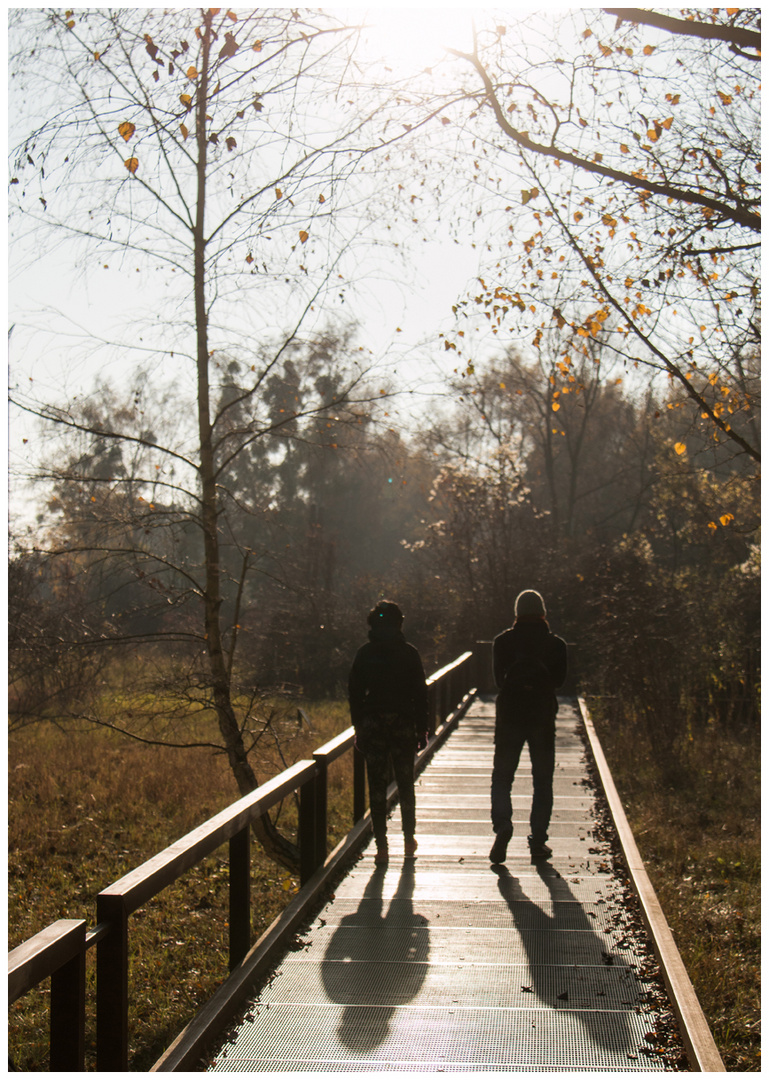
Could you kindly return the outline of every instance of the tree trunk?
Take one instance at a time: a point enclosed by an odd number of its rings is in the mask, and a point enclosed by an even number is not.
[[[204,13],[204,32],[202,42],[202,64],[196,109],[197,173],[197,202],[194,232],[194,296],[197,345],[197,393],[200,459],[199,465],[205,562],[204,620],[215,711],[231,769],[241,795],[248,794],[259,785],[249,762],[232,702],[230,677],[222,639],[218,510],[212,431],[210,415],[209,354],[207,326],[205,264],[206,241],[204,228],[207,172],[206,119],[210,49],[212,40],[211,12]],[[266,813],[254,823],[254,834],[272,858],[293,870],[298,866],[298,849],[278,832]]]

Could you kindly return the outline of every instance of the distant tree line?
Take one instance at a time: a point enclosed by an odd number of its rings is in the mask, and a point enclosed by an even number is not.
[[[509,625],[518,590],[533,585],[545,593],[555,625],[573,644],[574,678],[581,691],[636,702],[649,725],[674,741],[688,723],[756,723],[759,636],[758,483],[747,458],[683,429],[684,414],[645,390],[632,390],[597,360],[573,395],[564,395],[556,413],[537,362],[511,350],[476,372],[444,410],[431,410],[410,438],[390,425],[383,409],[359,408],[339,388],[351,337],[329,335],[310,348],[293,350],[264,386],[262,427],[274,430],[241,456],[222,498],[222,625],[235,698],[254,710],[268,692],[343,697],[350,660],[365,631],[365,613],[380,596],[394,596],[407,612],[407,631],[433,667]],[[119,673],[168,704],[171,689],[189,704],[206,647],[200,633],[198,569],[202,561],[194,495],[154,486],[144,449],[103,437],[114,424],[142,426],[149,411],[161,425],[162,407],[152,409],[139,382],[131,401],[119,402],[107,387],[87,404],[88,423],[50,465],[50,544],[14,555],[10,572],[12,721],[91,714]],[[316,394],[338,396],[336,409],[276,424],[289,398],[296,405]],[[218,409],[238,400],[240,365],[222,360]],[[227,436],[243,438],[236,407],[228,414]]]

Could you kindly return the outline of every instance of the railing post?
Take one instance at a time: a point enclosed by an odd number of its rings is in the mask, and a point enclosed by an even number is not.
[[[86,972],[85,941],[86,925],[84,920],[77,931],[78,952],[51,976],[50,1052],[49,1063],[50,1071],[84,1071],[85,1063],[85,976]]]
[[[316,868],[324,863],[327,855],[328,803],[328,759],[325,753],[316,751],[313,755],[318,767],[315,789],[315,864]]]
[[[229,966],[232,971],[248,952],[251,944],[251,893],[250,854],[250,827],[247,826],[229,839]]]
[[[301,785],[299,799],[299,831],[300,879],[302,886],[309,880],[316,868],[316,792],[317,776],[315,775]]]
[[[437,697],[438,697],[436,683],[431,683],[428,687],[428,697],[429,725],[428,732],[431,736],[435,734],[436,728]]]
[[[365,757],[358,747],[354,745],[353,750],[353,818],[355,823],[361,820],[365,814],[366,774]]]
[[[109,923],[109,932],[97,944],[97,1072],[128,1071],[128,918],[121,895],[99,894],[97,898],[97,923]]]

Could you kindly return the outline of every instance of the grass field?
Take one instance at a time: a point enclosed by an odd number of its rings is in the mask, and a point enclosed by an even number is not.
[[[635,729],[603,721],[598,707],[593,716],[634,833],[728,1070],[760,1071],[760,801],[758,736],[707,730],[689,741],[676,761],[658,759]],[[99,891],[239,797],[225,760],[207,750],[178,750],[138,744],[105,729],[62,729],[46,722],[12,734],[9,741],[9,948],[59,918],[85,918],[91,928],[95,923],[95,897]],[[130,1058],[132,1071],[146,1071],[227,974],[228,867],[225,847],[130,918]],[[350,725],[346,705],[304,705],[314,730],[297,727],[295,708],[280,721],[282,752],[265,757],[258,772],[261,783]],[[8,1050],[17,1069],[47,1071],[48,991],[45,985],[10,1008]],[[253,847],[253,935],[268,926],[297,889],[299,881]],[[352,824],[350,754],[331,768],[329,828],[333,844]],[[87,1020],[87,1068],[94,1069],[94,1018],[90,1010]],[[89,1001],[93,1002],[93,950],[88,961]],[[279,823],[288,828],[294,809],[288,804]],[[195,737],[203,739],[205,720],[197,719]]]
[[[630,721],[623,725],[601,719],[601,708],[595,708],[595,724],[635,838],[727,1070],[761,1071],[760,1032],[760,739],[758,731],[725,732],[713,726],[689,735],[671,756],[660,756]]]
[[[96,894],[111,883],[240,797],[224,758],[206,750],[167,749],[137,743],[104,729],[62,729],[45,722],[12,734],[9,741],[9,796],[8,917],[10,949],[59,918],[85,918],[90,929],[96,924]],[[130,921],[130,1058],[132,1070],[146,1071],[226,976],[228,968],[228,855],[226,846],[133,915]],[[295,708],[280,723],[282,753],[261,761],[260,783],[297,761],[350,725],[346,704],[303,705],[314,729],[298,728]],[[14,1004],[9,1013],[9,1054],[18,1070],[48,1070],[48,983]],[[263,931],[297,891],[298,880],[252,845],[253,938]],[[352,765],[349,753],[329,767],[329,836],[333,846],[352,826]],[[95,1019],[88,1011],[86,1038],[88,1068],[95,1068]],[[279,825],[290,837],[294,807],[290,800],[285,803]],[[93,949],[88,954],[88,1000],[92,1002],[95,958]],[[196,738],[205,738],[204,721],[197,721]]]

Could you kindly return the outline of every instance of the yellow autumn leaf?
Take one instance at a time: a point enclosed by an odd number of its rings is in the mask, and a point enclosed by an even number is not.
[[[124,162],[125,166],[131,174],[135,174],[138,168],[139,163],[137,158],[133,157],[128,159]]]
[[[193,65],[188,68],[186,73],[187,77],[190,81],[194,81],[197,77],[198,73],[196,68]]]
[[[181,133],[184,140],[186,140],[189,134],[187,127],[182,123],[180,126]]]
[[[732,98],[731,96],[720,91],[717,91],[717,95],[724,105],[728,105],[732,103]]]
[[[557,412],[560,408],[560,403],[556,401],[552,403],[552,411]]]
[[[618,221],[609,214],[604,214],[602,217],[602,221],[604,225],[611,227],[616,227]]]
[[[655,47],[650,45],[646,45],[643,50],[643,54],[646,56],[650,56],[654,51]]]
[[[135,125],[130,122],[126,121],[119,124],[118,131],[121,136],[126,142],[130,140],[135,131]]]
[[[620,144],[620,149],[621,153],[625,154],[629,154],[629,149],[627,145],[625,144]]]
[[[192,100],[191,96],[188,94],[180,94],[180,101],[184,106],[188,108],[191,106]]]
[[[679,456],[686,452],[686,444],[682,442],[678,442],[674,444],[674,450]]]
[[[734,520],[734,515],[730,513],[726,513],[719,518],[721,525],[725,527],[732,521]]]
[[[305,244],[309,237],[309,233],[301,229],[299,236],[301,243]]]

